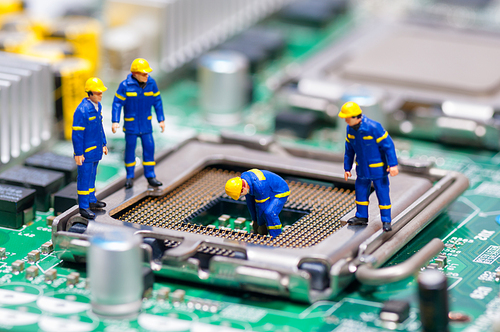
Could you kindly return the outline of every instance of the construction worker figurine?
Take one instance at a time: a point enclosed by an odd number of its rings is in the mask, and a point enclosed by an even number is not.
[[[125,164],[127,175],[125,187],[130,189],[133,185],[135,163],[135,151],[137,142],[137,138],[141,138],[143,153],[143,160],[144,174],[147,179],[150,186],[157,187],[162,186],[161,182],[157,180],[154,170],[155,163],[154,156],[154,144],[151,121],[152,117],[151,112],[152,107],[154,107],[157,119],[161,128],[161,132],[164,132],[165,126],[163,108],[159,90],[155,80],[148,75],[152,70],[145,59],[139,58],[133,61],[131,67],[131,72],[125,80],[121,82],[114,98],[112,110],[112,131],[114,134],[119,127],[122,106],[124,110],[124,123],[123,130],[125,134],[126,147],[125,148]]]
[[[243,195],[246,196],[246,203],[252,218],[254,233],[265,235],[269,234],[273,237],[279,236],[282,226],[279,218],[279,214],[286,202],[290,193],[287,183],[279,176],[271,172],[264,170],[252,169],[241,174],[241,177],[236,177],[228,180],[225,186],[226,194],[236,201]]]
[[[104,208],[107,204],[96,199],[95,192],[96,171],[99,162],[102,158],[103,153],[107,155],[106,139],[102,122],[102,109],[101,102],[103,92],[107,90],[102,81],[98,78],[93,77],[86,81],[85,87],[88,97],[84,98],[77,108],[74,114],[72,133],[72,141],[74,149],[74,156],[78,171],[77,180],[77,191],[78,195],[79,211],[82,217],[89,219],[95,219],[95,214],[90,210]]]
[[[338,117],[345,119],[348,126],[345,146],[344,167],[346,181],[351,175],[351,169],[355,161],[357,177],[355,183],[357,211],[355,217],[348,220],[348,224],[353,225],[366,225],[368,222],[368,209],[371,184],[373,182],[376,193],[378,199],[383,229],[386,232],[392,231],[391,224],[391,204],[389,192],[389,183],[388,174],[395,176],[399,173],[397,165],[398,165],[395,149],[392,139],[380,124],[362,115],[362,111],[356,103],[352,102],[347,102],[342,107]],[[354,159],[356,155],[356,162]]]

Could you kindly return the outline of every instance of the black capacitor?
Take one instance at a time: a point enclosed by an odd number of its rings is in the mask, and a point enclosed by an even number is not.
[[[426,270],[419,275],[418,280],[419,294],[420,316],[422,327],[424,332],[445,332],[449,331],[448,327],[449,323],[449,313],[447,283],[446,276],[441,272],[437,270]]]

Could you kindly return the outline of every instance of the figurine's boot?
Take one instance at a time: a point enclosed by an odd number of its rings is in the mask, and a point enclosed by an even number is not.
[[[124,186],[127,189],[129,189],[133,187],[133,179],[131,178],[127,178]]]
[[[388,232],[392,231],[391,223],[389,222],[383,222],[383,230],[384,232]]]
[[[259,234],[258,229],[259,227],[257,222],[256,221],[252,221],[253,234],[254,233]]]
[[[151,178],[147,178],[147,180],[150,186],[154,187],[158,187],[162,186],[162,182],[158,181],[155,177]]]
[[[268,235],[268,229],[266,225],[261,225],[263,226],[258,226],[258,234],[264,235]]]
[[[90,202],[89,205],[90,209],[92,210],[97,209],[101,209],[105,207],[106,207],[106,203],[98,200],[99,201],[94,202]]]
[[[89,209],[80,208],[79,211],[79,212],[81,215],[83,217],[87,219],[95,219],[95,214]]]
[[[352,225],[367,225],[368,223],[368,218],[352,217],[347,222],[347,224]]]

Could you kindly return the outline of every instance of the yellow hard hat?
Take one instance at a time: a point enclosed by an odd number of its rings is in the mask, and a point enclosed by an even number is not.
[[[152,71],[151,67],[149,65],[148,61],[142,58],[138,58],[134,60],[131,65],[131,72],[149,73],[150,72]]]
[[[358,104],[357,104],[353,102],[348,102],[343,105],[339,114],[337,115],[341,118],[345,118],[354,117],[359,115],[362,114],[362,111]]]
[[[225,193],[233,199],[237,201],[240,196],[242,188],[242,180],[240,177],[236,177],[227,181],[225,187]]]
[[[85,86],[85,92],[91,92],[89,91],[96,92],[103,92],[107,90],[107,89],[106,85],[105,87],[101,79],[94,77],[87,79]]]

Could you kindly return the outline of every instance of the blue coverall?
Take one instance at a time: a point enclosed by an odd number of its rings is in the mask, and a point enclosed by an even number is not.
[[[81,166],[77,167],[78,174],[77,177],[77,188],[79,207],[85,209],[89,209],[89,203],[93,203],[97,201],[95,194],[95,188],[96,170],[99,162],[102,158],[103,152],[103,147],[106,146],[106,139],[103,127],[102,118],[102,106],[98,102],[98,111],[89,99],[84,98],[77,108],[74,114],[72,133],[72,140],[75,156],[84,156],[84,160]]]
[[[114,98],[112,110],[112,122],[117,124],[120,120],[122,106],[124,110],[124,124],[123,128],[126,143],[125,150],[125,165],[127,173],[127,178],[134,178],[135,158],[135,152],[138,136],[141,140],[143,149],[143,158],[144,174],[146,178],[155,178],[154,165],[155,167],[154,152],[154,139],[153,141],[151,118],[152,120],[151,110],[154,106],[158,122],[165,121],[163,110],[162,102],[158,88],[154,79],[149,77],[143,89],[130,73],[125,80],[121,82]]]
[[[362,218],[368,218],[368,208],[371,183],[373,182],[379,203],[382,222],[391,222],[391,204],[389,190],[388,167],[398,166],[397,159],[393,142],[391,138],[381,125],[377,122],[370,119],[363,115],[359,129],[355,130],[350,126],[347,127],[347,134],[345,146],[344,167],[345,171],[350,172],[356,155],[356,168],[357,178],[355,183],[357,211],[355,217]]]
[[[279,176],[269,171],[253,169],[242,173],[241,178],[247,182],[250,188],[249,193],[245,196],[248,208],[250,212],[253,221],[258,223],[259,226],[266,225],[271,236],[275,237],[281,234],[281,230],[282,226],[279,218],[279,214],[286,202],[290,193],[287,183]]]

